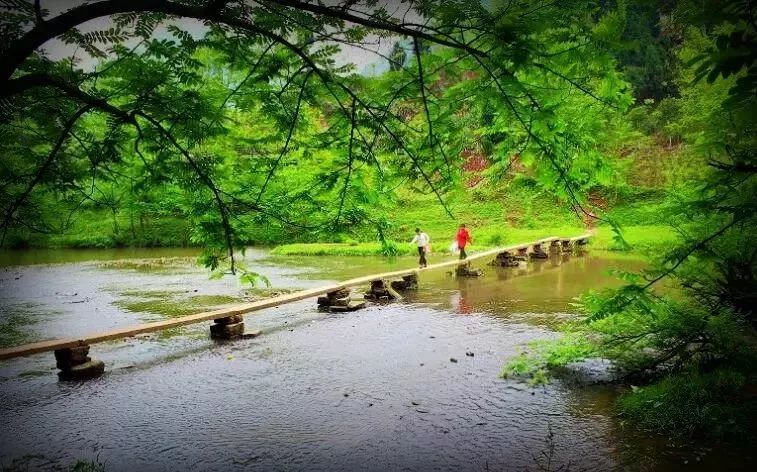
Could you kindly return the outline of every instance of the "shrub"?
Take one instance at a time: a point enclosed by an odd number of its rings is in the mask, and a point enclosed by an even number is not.
[[[620,416],[644,429],[673,436],[711,436],[716,437],[746,433],[757,412],[755,401],[746,399],[743,393],[747,380],[744,374],[728,368],[721,368],[708,373],[700,373],[693,371],[685,371],[665,378],[659,382],[645,387],[636,388],[620,397],[617,403]]]

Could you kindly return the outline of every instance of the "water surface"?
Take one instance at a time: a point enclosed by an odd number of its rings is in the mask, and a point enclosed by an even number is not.
[[[639,269],[642,263],[592,254],[554,258],[514,269],[486,268],[483,278],[459,279],[442,270],[421,274],[420,290],[399,303],[378,304],[350,314],[319,314],[312,299],[246,316],[246,326],[265,332],[257,339],[226,342],[210,341],[207,323],[93,346],[92,355],[106,362],[106,375],[89,382],[58,382],[51,353],[0,363],[0,464],[23,463],[34,469],[67,465],[79,459],[97,458],[112,470],[543,470],[550,455],[551,467],[570,466],[570,470],[673,470],[689,461],[689,467],[747,463],[724,449],[715,458],[701,449],[669,447],[664,441],[624,430],[610,412],[617,391],[609,387],[579,388],[557,382],[537,389],[499,376],[503,365],[531,340],[554,337],[557,324],[572,317],[571,301],[582,292],[614,284],[609,268]],[[195,265],[192,251],[108,253],[66,251],[54,260],[38,255],[2,256],[6,266],[0,273],[0,342],[5,345],[104,330],[194,312],[262,295],[241,285],[232,277],[210,281],[205,270]],[[270,278],[274,290],[301,289],[355,276],[413,266],[414,259],[295,257],[269,257],[265,251],[251,250],[246,265]]]

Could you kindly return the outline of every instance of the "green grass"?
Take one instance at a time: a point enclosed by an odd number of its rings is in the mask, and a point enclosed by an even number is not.
[[[271,252],[271,254],[283,256],[348,256],[379,256],[383,255],[382,245],[377,242],[373,243],[299,243],[287,244],[275,247]],[[399,244],[397,248],[399,251],[399,255],[409,255],[415,253],[415,249],[409,245],[405,245]]]
[[[548,236],[572,236],[586,232],[568,204],[537,188],[525,178],[502,184],[482,184],[474,188],[457,189],[444,194],[444,200],[453,217],[447,212],[434,195],[423,195],[402,189],[393,209],[386,214],[390,224],[383,233],[397,244],[398,255],[414,254],[415,249],[408,244],[417,226],[431,236],[433,252],[444,252],[452,242],[460,222],[471,228],[475,250],[528,241]],[[90,248],[131,247],[172,247],[189,245],[190,228],[187,220],[171,216],[158,216],[132,219],[127,210],[117,214],[115,224],[111,213],[101,210],[86,210],[75,215],[72,226],[61,234],[10,234],[8,239],[10,247]],[[273,225],[263,225],[240,237],[254,237],[255,242],[268,244],[291,243],[278,247],[274,253],[280,255],[322,255],[355,256],[385,255],[387,251],[376,241],[375,226],[360,224],[340,234],[299,232]],[[614,205],[610,212],[617,221],[636,224],[625,229],[627,238],[635,251],[641,252],[659,249],[673,239],[673,233],[659,224],[664,194],[660,191],[644,190],[613,199]],[[618,250],[608,229],[600,226],[594,246],[599,249]]]
[[[25,306],[10,307],[7,311],[0,319],[0,348],[2,348],[19,345],[32,341],[34,337],[34,331],[32,327],[36,322],[40,321],[40,317],[35,316],[36,305],[31,305]]]
[[[148,217],[143,219],[142,225],[137,219],[133,220],[126,212],[118,213],[115,225],[112,216],[108,211],[86,210],[75,214],[71,221],[71,225],[62,231],[47,234],[31,233],[16,229],[8,233],[8,247],[58,248],[102,248],[125,247],[185,247],[190,245],[189,236],[189,226],[186,219],[170,216]]]
[[[663,251],[670,247],[671,244],[674,243],[678,236],[673,229],[667,226],[659,225],[642,225],[638,226],[623,226],[622,230],[624,238],[629,245],[632,252],[641,253],[647,253]],[[593,248],[605,250],[621,250],[617,243],[613,241],[613,233],[609,227],[603,226],[596,229],[595,237],[591,242]]]
[[[470,250],[475,251],[531,241],[551,236],[570,237],[584,234],[588,230],[576,226],[548,227],[538,229],[499,227],[492,225],[478,228],[471,228],[474,242]],[[382,256],[382,245],[377,243],[299,243],[280,245],[272,250],[272,254],[286,256]],[[623,229],[624,235],[631,248],[631,253],[640,254],[663,250],[675,240],[676,234],[669,228],[662,226],[630,226]],[[595,237],[590,240],[590,247],[597,250],[616,251],[620,249],[613,239],[613,234],[609,227],[598,227],[595,232]],[[447,252],[455,234],[453,228],[451,232],[438,237],[430,233],[432,252],[440,253]],[[414,255],[416,250],[413,246],[401,242],[396,245],[400,251],[399,255]],[[406,238],[408,243],[412,236],[411,231]]]
[[[542,228],[552,226],[568,226],[576,222],[575,216],[571,213],[567,205],[558,201],[552,196],[522,184],[512,184],[506,188],[495,188],[483,185],[472,189],[463,189],[452,191],[445,195],[444,200],[453,216],[449,215],[434,196],[405,193],[397,203],[397,209],[391,217],[395,225],[389,232],[391,237],[400,241],[411,238],[415,227],[420,227],[435,241],[447,240],[451,242],[458,227],[462,223],[475,230],[492,231],[497,228],[513,227],[538,231]]]
[[[161,257],[159,258],[135,259],[125,259],[104,261],[98,264],[101,267],[107,269],[134,270],[139,272],[148,273],[160,271],[174,271],[178,269],[183,269],[196,263],[196,259],[191,257]]]

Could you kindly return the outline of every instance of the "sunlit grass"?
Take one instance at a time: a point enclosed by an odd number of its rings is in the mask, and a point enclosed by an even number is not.
[[[372,243],[300,243],[288,244],[275,247],[271,252],[273,255],[288,256],[297,255],[304,256],[382,256],[382,246],[379,242]],[[408,255],[415,254],[416,250],[410,244],[405,245],[399,244],[398,248],[401,253],[397,255]]]
[[[498,227],[493,225],[478,228],[472,227],[471,231],[473,238],[472,251],[487,249],[536,240],[550,236],[569,237],[581,235],[589,232],[584,228],[573,226],[535,228],[516,228]],[[379,242],[373,243],[297,243],[278,246],[272,250],[272,254],[284,256],[382,256],[382,248]],[[676,233],[666,226],[630,226],[623,228],[623,234],[630,247],[630,252],[640,254],[663,250],[676,239]],[[622,249],[613,239],[613,233],[609,227],[603,226],[596,229],[593,237],[590,241],[590,248],[608,251],[618,251]],[[450,234],[436,237],[430,233],[432,250],[436,253],[446,253],[454,239],[454,231]],[[412,245],[401,242],[398,245],[401,255],[414,255],[417,251]],[[412,237],[408,234],[408,241]]]

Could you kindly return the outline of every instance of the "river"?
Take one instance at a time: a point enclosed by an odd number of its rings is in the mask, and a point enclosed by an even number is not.
[[[596,253],[529,263],[528,268],[500,269],[485,266],[482,278],[457,279],[443,270],[420,274],[420,289],[401,302],[373,305],[354,313],[319,313],[313,299],[247,315],[246,327],[264,331],[258,338],[225,342],[209,340],[207,323],[92,346],[91,355],[106,362],[106,375],[87,382],[58,382],[52,352],[0,363],[0,464],[10,470],[56,469],[80,460],[98,460],[109,470],[651,470],[737,468],[745,459],[727,448],[709,449],[700,445],[679,445],[626,428],[610,411],[619,388],[610,386],[578,386],[557,381],[537,388],[500,376],[504,364],[533,340],[555,337],[554,327],[573,316],[574,296],[616,283],[608,269],[638,270],[642,261]],[[306,288],[355,276],[414,266],[413,258],[275,257],[260,249],[247,251],[245,265],[269,278],[271,289],[257,290],[243,287],[233,276],[211,281],[206,270],[196,265],[193,249],[109,251],[29,251],[0,253],[0,347],[103,330],[192,313],[276,292]]]

